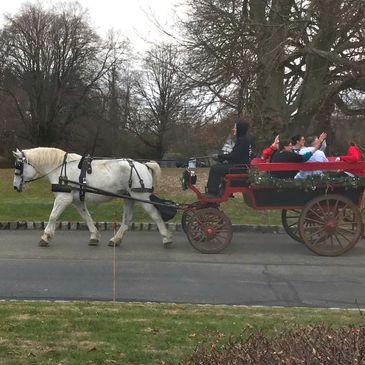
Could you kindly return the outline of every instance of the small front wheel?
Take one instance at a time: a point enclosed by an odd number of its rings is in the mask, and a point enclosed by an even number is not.
[[[204,208],[197,211],[190,217],[187,228],[187,236],[192,246],[202,253],[219,253],[230,244],[232,237],[232,225],[228,217],[221,211],[215,208]]]
[[[196,203],[190,204],[188,208],[184,211],[182,215],[181,222],[182,230],[187,234],[188,225],[192,216],[200,209],[211,207],[219,209],[219,205],[217,204],[212,204],[202,205],[201,203],[197,202]]]
[[[188,226],[191,218],[195,213],[197,211],[192,209],[187,209],[187,210],[183,212],[181,220],[181,225],[184,232],[187,233]]]

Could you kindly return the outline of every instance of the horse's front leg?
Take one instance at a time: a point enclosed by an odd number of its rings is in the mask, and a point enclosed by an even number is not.
[[[173,242],[172,238],[172,234],[167,228],[158,211],[152,204],[146,203],[141,203],[144,209],[150,216],[156,224],[161,235],[162,235],[163,239],[163,244],[165,248],[167,248],[171,247]]]
[[[49,245],[50,240],[54,237],[55,232],[55,228],[57,220],[66,207],[71,204],[73,198],[72,194],[68,193],[61,193],[56,196],[51,214],[50,215],[48,223],[46,227],[39,243],[39,246],[45,247]]]
[[[128,229],[130,224],[131,224],[133,217],[133,212],[134,202],[135,201],[131,200],[124,199],[123,213],[123,217],[120,228],[110,240],[109,242],[109,246],[118,246],[122,241],[124,234]]]
[[[86,206],[85,202],[78,201],[74,200],[74,206],[80,215],[84,220],[86,223],[90,233],[90,236],[89,245],[94,246],[98,245],[101,236],[93,221],[89,212]]]

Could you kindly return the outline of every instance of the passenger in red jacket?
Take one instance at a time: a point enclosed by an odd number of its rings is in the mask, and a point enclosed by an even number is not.
[[[261,158],[265,161],[268,162],[270,162],[271,158],[273,153],[279,149],[279,143],[280,141],[279,136],[278,134],[275,138],[274,142],[267,148],[263,150]]]
[[[351,143],[346,155],[340,156],[336,158],[336,160],[350,163],[354,163],[360,161],[361,159],[361,155],[360,151],[357,146],[353,143]],[[361,168],[355,168],[344,172],[348,174],[348,175],[363,176],[365,175],[365,169]]]

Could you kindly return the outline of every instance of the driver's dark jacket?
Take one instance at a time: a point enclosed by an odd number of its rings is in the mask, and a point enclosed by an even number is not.
[[[229,164],[249,164],[253,156],[254,142],[253,137],[248,134],[244,134],[246,135],[241,136],[237,139],[235,144],[231,152],[227,154],[222,154],[218,155],[219,162],[226,162]]]

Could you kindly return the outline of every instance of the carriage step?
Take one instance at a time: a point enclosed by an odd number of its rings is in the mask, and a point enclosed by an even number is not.
[[[64,184],[52,184],[51,191],[54,192],[65,192],[69,193],[72,192],[72,188],[68,185]]]

